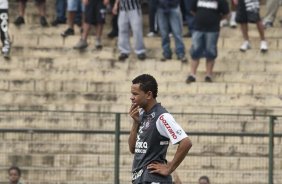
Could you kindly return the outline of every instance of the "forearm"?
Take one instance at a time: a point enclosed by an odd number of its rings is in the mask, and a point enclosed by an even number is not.
[[[178,167],[185,157],[189,151],[192,146],[192,142],[191,141],[188,137],[184,139],[180,142],[176,152],[172,161],[170,162],[169,163],[169,173],[171,173]]]
[[[130,152],[133,154],[135,150],[135,146],[137,138],[137,134],[139,126],[139,123],[137,122],[133,122],[129,137],[128,141],[129,147]]]

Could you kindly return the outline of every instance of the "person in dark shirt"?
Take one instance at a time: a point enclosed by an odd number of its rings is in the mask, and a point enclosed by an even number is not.
[[[160,184],[172,184],[172,180],[171,173],[178,167],[185,157],[190,149],[192,144],[185,132],[174,119],[172,115],[165,110],[159,102],[158,104],[156,99],[158,91],[158,86],[155,78],[148,74],[144,74],[133,79],[131,89],[131,97],[132,105],[129,111],[129,115],[132,117],[133,121],[128,141],[130,153],[134,154],[134,159],[132,169],[132,183],[137,184],[151,183]],[[167,149],[169,145],[169,141],[173,144],[178,144],[177,150],[172,161],[167,162],[166,157]]]
[[[192,36],[192,46],[190,52],[192,60],[191,65],[191,74],[186,78],[186,83],[196,82],[196,73],[199,63],[201,57],[206,57],[206,71],[205,82],[212,82],[212,74],[215,61],[217,54],[217,42],[219,37],[220,25],[220,20],[227,18],[229,11],[228,3],[224,0],[192,0],[192,6],[191,10],[195,17],[195,29]]]

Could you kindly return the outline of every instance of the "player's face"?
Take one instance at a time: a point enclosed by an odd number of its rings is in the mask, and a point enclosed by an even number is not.
[[[9,179],[11,183],[17,183],[19,181],[20,177],[18,172],[16,172],[18,171],[13,169],[9,171]]]
[[[130,98],[131,102],[142,108],[146,107],[148,94],[141,90],[140,88],[140,84],[133,84],[131,87],[131,94],[132,94]]]
[[[205,179],[201,179],[200,181],[199,179],[199,184],[209,184],[207,180]]]

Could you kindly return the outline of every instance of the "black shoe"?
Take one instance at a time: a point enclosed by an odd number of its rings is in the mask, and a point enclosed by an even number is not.
[[[67,29],[62,33],[61,34],[62,37],[66,37],[72,35],[74,35],[74,29],[70,28]]]
[[[53,26],[57,26],[59,24],[65,24],[66,22],[67,21],[63,21],[56,19],[50,24]]]
[[[42,27],[47,27],[48,25],[48,23],[45,17],[43,16],[41,16],[40,19],[40,23]]]
[[[170,56],[163,56],[161,59],[162,62],[164,62],[168,60],[171,60],[173,58]]]
[[[146,59],[146,54],[144,53],[140,53],[142,54],[138,54],[137,57],[138,59],[142,61]]]
[[[196,78],[190,75],[189,75],[186,80],[187,85],[188,84],[194,82],[196,82]]]
[[[179,56],[178,59],[179,60],[183,63],[187,63],[188,61],[188,59],[184,56]]]
[[[121,53],[118,58],[119,61],[124,61],[129,57],[128,54],[122,53]]]
[[[205,78],[205,82],[207,82],[211,83],[212,82],[212,78],[210,76],[206,76]]]
[[[25,21],[23,17],[19,16],[20,17],[17,17],[15,21],[14,20],[14,24],[17,26],[21,26],[19,25],[25,24]]]
[[[108,36],[106,37],[110,38],[114,38],[118,36],[118,33],[117,33],[113,31],[112,31],[106,35]]]

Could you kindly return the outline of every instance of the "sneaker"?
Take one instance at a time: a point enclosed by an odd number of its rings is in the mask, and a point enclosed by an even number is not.
[[[273,27],[273,23],[271,22],[265,22],[264,24],[263,22],[264,29],[267,29]]]
[[[196,78],[191,75],[189,75],[186,80],[187,85],[188,84],[194,82],[196,82]]]
[[[17,17],[15,21],[14,20],[14,24],[17,26],[21,26],[19,25],[25,24],[25,21],[23,17],[19,16],[20,17]]]
[[[212,82],[212,78],[210,76],[206,76],[205,78],[205,82],[207,82],[211,83]]]
[[[74,29],[70,28],[67,29],[62,33],[61,34],[62,37],[66,37],[72,35],[74,35]]]
[[[162,62],[164,62],[168,60],[171,60],[173,58],[170,56],[163,56],[161,59]]]
[[[129,57],[128,54],[122,53],[121,53],[118,58],[119,61],[124,61]]]
[[[40,23],[42,27],[47,27],[48,25],[48,23],[45,17],[43,16],[41,16],[40,19]]]
[[[86,40],[80,39],[78,43],[72,48],[80,50],[87,48],[88,46],[88,44],[87,44]]]
[[[232,20],[231,22],[230,20],[230,27],[232,28],[236,28],[237,26],[237,25],[236,21]]]
[[[103,47],[101,42],[98,38],[95,43],[95,47],[97,50],[101,50]]]
[[[179,60],[183,63],[187,63],[188,61],[188,60],[185,56],[181,56],[177,58]]]
[[[268,50],[267,42],[263,40],[262,42],[261,40],[260,47],[260,51],[263,53],[267,52]]]
[[[2,53],[4,58],[9,59],[10,57],[10,46],[6,45],[2,47]]]
[[[220,21],[220,27],[224,27],[228,26],[228,22],[227,19],[224,19]]]
[[[65,24],[66,22],[67,21],[62,21],[58,19],[54,19],[56,20],[52,21],[51,25],[53,26],[57,26],[59,24]]]
[[[155,35],[155,33],[153,32],[149,32],[147,35],[147,37],[154,37]]]
[[[249,41],[243,41],[245,42],[241,45],[240,50],[240,51],[244,52],[249,49],[251,49],[251,47]]]
[[[138,54],[137,57],[138,59],[142,61],[146,59],[146,54],[144,53],[140,53],[142,54]]]

